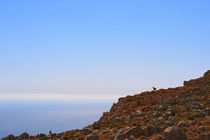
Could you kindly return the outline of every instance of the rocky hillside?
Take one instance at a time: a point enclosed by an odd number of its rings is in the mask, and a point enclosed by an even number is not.
[[[188,81],[184,81],[184,86],[175,88],[155,90],[149,92],[145,92],[132,96],[128,96],[123,98],[119,98],[118,102],[112,106],[109,112],[105,112],[101,118],[96,122],[91,125],[86,127],[81,130],[73,130],[58,134],[41,135],[35,136],[31,136],[30,135],[30,139],[50,139],[73,140],[210,140],[210,70],[205,73],[203,77],[196,79]],[[3,139],[5,140],[10,138],[14,139],[28,139],[29,137],[27,134],[21,136],[15,137],[11,135]]]

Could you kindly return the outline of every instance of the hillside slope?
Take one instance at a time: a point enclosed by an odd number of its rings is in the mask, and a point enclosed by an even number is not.
[[[53,134],[46,136],[34,136],[30,139],[53,139],[76,140],[135,140],[188,140],[210,140],[210,69],[200,78],[184,82],[184,86],[175,88],[163,89],[155,91],[145,92],[132,96],[128,96],[123,98],[119,98],[118,102],[112,106],[109,112],[105,112],[101,118],[96,122],[86,127],[81,130],[73,130],[58,134]]]

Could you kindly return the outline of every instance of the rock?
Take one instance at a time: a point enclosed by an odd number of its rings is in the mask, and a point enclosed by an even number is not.
[[[178,104],[177,103],[177,101],[170,99],[166,101],[166,104],[170,105],[170,106]]]
[[[185,133],[183,133],[181,129],[177,127],[173,126],[174,127],[169,127],[164,130],[164,135],[166,139],[167,140],[187,140],[187,137]]]
[[[200,134],[200,135],[198,139],[199,140],[210,140],[210,133],[204,133]]]
[[[158,112],[156,110],[153,114],[153,117],[157,118],[162,115]]]
[[[171,113],[172,112],[168,111],[162,116],[165,118],[169,117],[170,115],[171,117]]]
[[[135,140],[135,138],[132,134],[129,138],[129,140]]]
[[[109,134],[108,136],[108,140],[114,140],[115,136],[113,134]]]
[[[168,109],[168,106],[164,105],[158,105],[156,108],[156,110],[160,111],[164,111],[164,110]]]
[[[207,128],[203,126],[201,126],[198,128],[198,132],[199,134],[204,132],[207,131]]]
[[[126,139],[126,135],[121,131],[123,130],[121,130],[115,135],[114,140],[125,140]]]
[[[144,135],[144,133],[143,129],[139,126],[135,126],[127,130],[124,134],[126,137],[127,138],[129,138],[131,135],[135,137],[136,138],[137,138],[142,135]]]
[[[171,109],[171,115],[173,116],[177,113],[177,109],[176,108],[172,108],[174,109]]]
[[[173,116],[177,113],[177,109],[173,109],[175,108],[169,110],[168,108],[168,110],[164,115],[163,117],[168,118],[166,117]]]
[[[193,87],[192,92],[201,91],[201,88],[196,87],[198,88],[194,88]]]
[[[177,125],[176,127],[180,128],[189,126],[189,124],[184,121],[180,121]]]
[[[42,133],[38,134],[37,133],[37,137],[46,137],[46,134]]]
[[[204,77],[210,77],[210,70],[208,70],[208,71],[204,73]]]
[[[21,140],[22,139],[26,139],[29,138],[29,134],[25,132],[23,133],[19,136]]]
[[[114,128],[112,131],[113,133],[117,133],[119,129],[120,128]]]
[[[144,130],[139,126],[132,126],[134,127],[128,128],[127,130],[123,129],[125,130],[122,129],[117,133],[114,139],[115,140],[121,140],[130,139],[130,137],[138,138],[140,136],[144,135]]]
[[[49,139],[45,136],[46,137],[40,137],[39,140],[47,140]]]
[[[131,118],[135,118],[144,117],[146,115],[142,112],[136,112],[138,113],[134,113],[128,116]]]
[[[144,136],[145,135],[146,136],[150,136],[154,134],[157,134],[159,132],[159,128],[156,127],[152,125],[150,125],[141,129],[143,129]]]
[[[42,133],[38,134],[37,135],[38,139],[41,140],[48,140],[48,138],[46,134]]]
[[[96,133],[92,133],[88,135],[83,139],[86,140],[98,140],[98,137]]]
[[[76,140],[84,140],[84,137],[80,136],[79,137],[73,138],[71,139]],[[62,140],[63,139],[59,139],[57,140]],[[54,139],[50,139],[53,140],[54,140]],[[58,139],[55,139],[56,140]]]
[[[161,127],[165,129],[166,129],[166,128],[174,126],[175,125],[168,121]]]
[[[110,129],[107,128],[101,132],[100,135],[106,134],[106,133],[110,132]]]
[[[164,137],[163,136],[158,134],[159,135],[155,135],[150,139],[153,140],[164,140]]]
[[[101,123],[97,122],[94,122],[92,125],[93,129],[99,129],[101,127]]]
[[[92,129],[88,128],[85,128],[81,130],[81,134],[87,135],[91,133],[92,133]]]
[[[137,117],[139,118],[134,118],[137,120],[146,120],[146,117]]]
[[[12,134],[11,134],[6,137],[2,138],[2,140],[15,140],[15,136]]]
[[[210,108],[206,108],[204,111],[209,115],[210,115]]]

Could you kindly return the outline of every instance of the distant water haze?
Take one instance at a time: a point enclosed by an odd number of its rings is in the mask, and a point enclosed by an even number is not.
[[[105,101],[114,101],[120,97],[125,96],[127,95],[125,94],[49,94],[31,93],[12,93],[0,93],[0,101],[3,100],[54,100],[58,101],[62,100],[71,101]]]
[[[1,125],[0,130],[0,138],[1,138],[10,134],[19,135],[24,132],[26,132],[32,135],[35,135],[39,133],[47,133],[51,130],[57,133],[67,131],[73,129],[79,129],[84,127],[98,120],[102,114],[104,112],[109,110],[114,102],[116,102],[119,97],[125,96],[126,95],[96,94],[37,94],[18,94],[14,93],[8,94],[0,94],[0,113],[1,111],[0,120]]]

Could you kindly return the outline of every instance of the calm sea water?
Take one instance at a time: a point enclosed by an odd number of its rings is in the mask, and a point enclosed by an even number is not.
[[[108,111],[113,103],[113,100],[107,101],[96,101],[98,100],[90,101],[72,101],[64,100],[66,101],[42,100],[31,101],[21,100],[0,100],[0,138],[1,138],[10,134],[18,135],[24,132],[34,135],[38,133],[47,133],[51,130],[57,133],[73,129],[81,128],[90,124],[99,119],[103,112]]]

